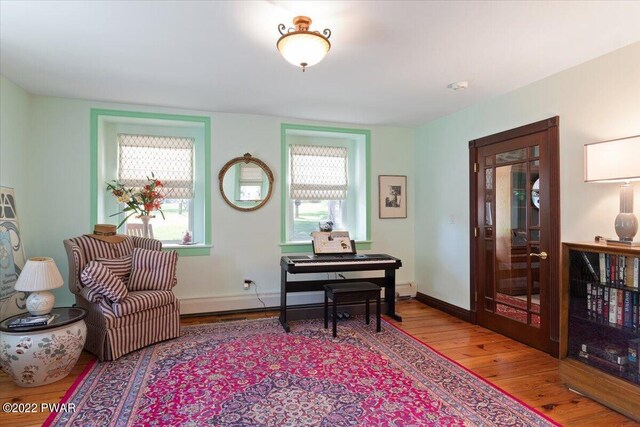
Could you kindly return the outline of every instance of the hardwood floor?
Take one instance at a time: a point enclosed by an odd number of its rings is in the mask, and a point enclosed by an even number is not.
[[[557,359],[486,329],[467,323],[413,300],[398,302],[397,309],[403,317],[403,322],[388,320],[443,354],[457,362],[563,425],[568,426],[638,426],[639,424],[587,398],[570,391],[561,384],[558,372],[559,363]],[[77,365],[69,376],[55,383],[35,388],[23,388],[15,386],[4,372],[0,373],[0,402],[27,403],[50,403],[58,403],[76,378],[94,357],[84,351]],[[34,413],[10,414],[3,412],[0,416],[0,426],[40,426],[50,413],[38,410]],[[274,310],[266,313],[254,313],[183,318],[183,325],[278,315]]]

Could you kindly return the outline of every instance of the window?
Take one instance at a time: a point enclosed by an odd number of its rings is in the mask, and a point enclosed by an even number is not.
[[[146,184],[151,171],[163,182],[164,186],[162,192],[165,198],[162,208],[164,216],[163,221],[153,221],[154,238],[164,242],[179,243],[186,230],[193,230],[193,216],[191,212],[193,208],[194,180],[194,153],[195,137],[171,137],[121,133],[117,135],[118,141],[118,181],[128,187],[140,189]],[[131,223],[139,223],[138,219],[131,215],[126,222],[127,226]]]
[[[181,248],[181,255],[208,255],[210,243],[210,164],[210,122],[208,117],[185,116],[106,110],[92,110],[92,176],[96,178],[92,185],[92,223],[120,223],[126,216],[113,214],[122,211],[123,205],[119,206],[116,200],[105,191],[105,182],[117,180],[126,186],[137,188],[143,186],[152,173],[163,182],[165,199],[162,208],[165,218],[158,213],[152,223],[154,238],[162,241],[165,247],[179,244],[187,230],[192,234],[195,245]],[[140,222],[133,215],[126,224]],[[118,232],[125,233],[125,224]]]
[[[299,246],[311,242],[310,232],[319,230],[320,224],[331,222],[334,230],[348,230],[352,238],[365,243],[369,238],[369,183],[368,156],[369,132],[361,130],[326,128],[283,124],[283,139],[282,143],[283,157],[283,231],[282,241],[283,251],[287,252],[287,245],[294,246],[290,251],[308,249]],[[367,244],[359,244],[359,248],[364,249]]]

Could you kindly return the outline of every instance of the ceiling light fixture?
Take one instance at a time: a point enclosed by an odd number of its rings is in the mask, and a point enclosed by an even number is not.
[[[324,29],[322,33],[315,31],[309,31],[309,27],[312,21],[309,17],[303,16],[297,16],[292,20],[295,27],[287,29],[283,23],[277,26],[281,36],[277,42],[277,48],[286,60],[292,64],[301,67],[304,73],[306,67],[314,65],[321,61],[332,47],[328,39],[332,32],[328,29]]]

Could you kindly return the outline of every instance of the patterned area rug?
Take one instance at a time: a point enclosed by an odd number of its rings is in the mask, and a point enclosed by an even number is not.
[[[291,322],[292,332],[286,335],[276,319],[261,319],[183,327],[180,338],[155,345],[125,356],[115,362],[97,363],[89,368],[65,398],[66,402],[76,404],[76,412],[53,414],[44,425],[71,426],[120,426],[135,425],[158,426],[529,426],[547,426],[556,424],[385,321],[381,333],[375,333],[375,322],[365,326],[363,319],[357,317],[339,324],[337,339],[332,338],[330,330],[323,329],[321,320]]]

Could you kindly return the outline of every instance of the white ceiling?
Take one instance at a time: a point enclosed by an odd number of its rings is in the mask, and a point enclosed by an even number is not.
[[[0,1],[0,74],[34,94],[151,105],[220,112],[259,114],[345,123],[415,126],[517,88],[640,40],[640,1],[619,2],[575,1],[432,1],[305,1],[291,2],[269,1]],[[332,49],[324,60],[304,73],[284,60],[275,49],[280,22],[290,27],[292,18],[300,13],[312,17],[311,30],[331,29]],[[459,80],[470,80],[468,90],[453,92],[445,86]]]

